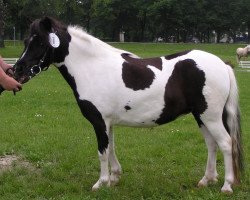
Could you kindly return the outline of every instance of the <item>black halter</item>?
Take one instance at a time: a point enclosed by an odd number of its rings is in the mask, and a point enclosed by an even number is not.
[[[44,62],[44,61],[47,56],[49,49],[48,47],[43,56],[40,60],[38,64],[31,67],[30,71],[31,73],[30,78],[31,78],[37,75],[42,71],[46,71],[49,67],[49,65],[43,68],[41,67]]]
[[[29,79],[30,79],[37,75],[41,73],[41,71],[44,71],[48,70],[49,66],[49,65],[43,68],[42,67],[43,64],[45,59],[46,59],[48,53],[50,48],[48,47],[45,52],[43,56],[40,60],[38,64],[34,65],[30,68],[30,74]],[[12,71],[15,71],[16,65],[17,64],[14,64],[12,69],[14,70]],[[53,48],[52,54],[54,53],[54,49]]]

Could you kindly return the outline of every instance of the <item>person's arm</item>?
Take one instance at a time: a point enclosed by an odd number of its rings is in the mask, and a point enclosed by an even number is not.
[[[5,62],[4,61],[2,57],[0,55],[0,66],[4,71],[5,73],[7,69],[11,68],[13,67]]]
[[[11,67],[11,65],[10,67],[7,63],[6,64],[0,56],[0,85],[5,89],[10,91],[14,90],[15,91],[19,91],[21,88],[23,86],[14,79],[6,74],[4,70],[6,70]]]

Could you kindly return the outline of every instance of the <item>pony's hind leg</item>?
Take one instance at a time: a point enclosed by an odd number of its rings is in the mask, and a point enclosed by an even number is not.
[[[112,131],[112,127],[110,127],[109,134],[109,159],[111,170],[111,172],[110,181],[112,185],[116,185],[119,181],[120,177],[122,173],[121,165],[120,164],[117,158],[115,153],[114,136]]]
[[[208,130],[204,125],[201,125],[200,129],[205,139],[206,144],[208,151],[208,156],[206,169],[204,177],[199,181],[198,185],[199,187],[203,187],[208,185],[208,183],[215,183],[218,181],[217,178],[218,174],[216,168],[216,160],[217,144]]]
[[[230,136],[226,130],[223,124],[222,119],[218,119],[214,118],[213,119],[209,118],[208,117],[206,121],[204,114],[202,120],[214,139],[218,145],[223,154],[224,158],[225,168],[225,179],[224,184],[221,190],[223,192],[228,193],[232,193],[233,191],[231,187],[231,186],[234,182],[234,175],[232,161],[232,141]]]

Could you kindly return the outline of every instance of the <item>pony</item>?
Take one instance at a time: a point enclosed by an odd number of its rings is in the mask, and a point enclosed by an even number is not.
[[[250,45],[248,45],[244,48],[237,48],[236,53],[236,58],[238,62],[239,62],[242,57],[248,57],[248,55],[250,52]]]
[[[71,88],[81,112],[86,119],[92,124],[97,138],[98,148],[98,154],[100,162],[100,177],[91,189],[96,190],[103,186],[117,185],[121,176],[122,169],[115,153],[113,126],[118,125],[137,127],[152,127],[165,124],[174,120],[181,115],[191,113],[194,117],[204,137],[208,150],[208,156],[206,170],[204,175],[199,182],[198,187],[206,186],[211,182],[217,182],[216,158],[217,146],[222,152],[224,157],[225,171],[225,181],[220,191],[227,193],[233,193],[232,184],[240,182],[241,173],[243,169],[243,155],[241,141],[240,115],[237,84],[233,70],[218,57],[209,53],[198,50],[189,50],[165,56],[143,59],[132,53],[115,48],[90,35],[77,26],[67,26],[51,17],[44,17],[31,23],[29,36],[25,41],[24,51],[15,65],[14,78],[22,83],[26,83],[42,71],[46,70],[50,65],[54,64]]]

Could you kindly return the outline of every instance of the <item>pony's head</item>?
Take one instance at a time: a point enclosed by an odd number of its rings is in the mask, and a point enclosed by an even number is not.
[[[248,45],[244,48],[246,48],[249,53],[250,51],[250,45]]]
[[[47,70],[51,63],[59,63],[63,62],[65,57],[68,53],[68,48],[71,38],[67,31],[67,27],[61,23],[49,17],[44,17],[44,18],[36,20],[30,25],[30,33],[28,38],[24,40],[25,47],[21,56],[17,62],[14,67],[15,71],[14,76],[17,81],[24,83],[28,81],[33,77],[38,74],[42,71]]]

